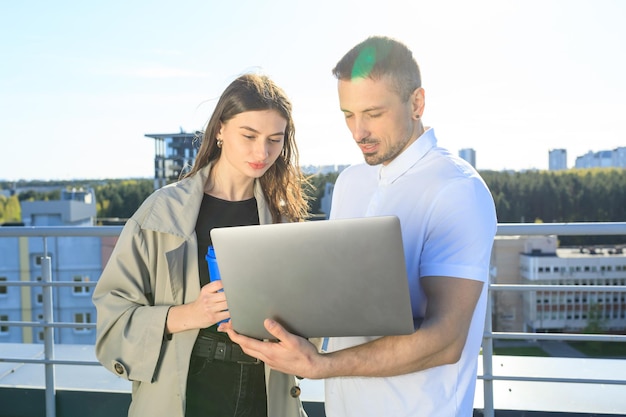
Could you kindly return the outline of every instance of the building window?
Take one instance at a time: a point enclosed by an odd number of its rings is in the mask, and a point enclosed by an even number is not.
[[[47,255],[44,255],[44,253],[39,253],[37,254],[32,254],[31,257],[31,265],[33,265],[33,267],[41,268],[42,262],[43,262],[43,258],[46,256],[50,258],[50,262],[52,262],[52,254],[48,253]]]
[[[0,324],[0,335],[7,335],[9,332],[9,326]],[[9,319],[8,315],[0,315],[0,323],[9,321]]]
[[[87,294],[90,292],[90,288],[87,286],[75,286],[74,288],[73,286],[73,291],[74,295]],[[76,282],[89,282],[89,277],[85,276],[86,277],[80,276],[74,276],[73,281]]]
[[[7,286],[3,285],[0,285],[0,296],[6,295],[7,293]],[[0,277],[0,282],[5,282],[7,281],[7,277]]]
[[[74,316],[74,322],[78,324],[92,323],[91,318],[91,313],[75,313]],[[73,329],[76,331],[74,332],[81,333],[87,333],[91,331],[91,329],[89,328],[81,327],[77,327]]]

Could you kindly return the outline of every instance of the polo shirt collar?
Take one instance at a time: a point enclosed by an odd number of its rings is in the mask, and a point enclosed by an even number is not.
[[[421,136],[390,163],[386,166],[380,164],[379,175],[379,182],[382,184],[391,184],[405,173],[422,159],[429,151],[437,145],[437,141],[434,132],[434,128],[428,128]]]

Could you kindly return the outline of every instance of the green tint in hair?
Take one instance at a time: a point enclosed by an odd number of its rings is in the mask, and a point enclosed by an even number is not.
[[[393,87],[404,100],[408,100],[415,89],[421,87],[421,77],[418,65],[408,47],[400,42],[391,38],[382,36],[373,36],[368,38],[354,47],[344,55],[332,71],[337,79],[347,81],[357,78],[368,78],[376,80],[386,76],[391,82]]]
[[[376,64],[376,62],[385,60],[390,50],[389,45],[372,45],[364,47],[359,53],[355,60],[352,70],[351,77],[352,79],[357,78],[365,78],[369,77],[372,70]]]

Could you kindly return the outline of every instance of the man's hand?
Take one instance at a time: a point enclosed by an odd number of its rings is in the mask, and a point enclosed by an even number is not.
[[[428,300],[424,320],[420,328],[410,335],[387,336],[359,345],[325,354],[319,354],[314,345],[307,340],[290,333],[273,320],[265,320],[265,327],[279,342],[265,342],[243,336],[234,331],[230,322],[219,326],[219,330],[227,332],[233,342],[240,344],[246,353],[263,361],[272,368],[282,372],[312,379],[317,379],[341,376],[385,377],[406,374],[444,365],[456,363],[461,356],[468,334],[473,314],[484,284],[480,281],[451,277],[440,276],[436,277],[423,277],[421,283]]]
[[[306,339],[290,333],[274,320],[266,319],[264,323],[265,328],[279,341],[262,341],[242,335],[234,331],[230,322],[219,325],[218,330],[227,333],[232,341],[240,345],[245,353],[259,359],[272,368],[281,372],[311,379],[318,379],[324,377],[323,367],[324,363],[324,355],[319,354],[315,346]]]

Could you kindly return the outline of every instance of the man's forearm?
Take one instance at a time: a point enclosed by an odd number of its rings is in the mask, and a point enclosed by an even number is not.
[[[419,371],[446,364],[455,363],[458,359],[458,349],[454,340],[446,340],[425,328],[421,328],[415,334],[404,336],[387,336],[365,344],[326,354],[320,355],[314,363],[311,372],[317,378],[325,378],[345,376],[382,377],[400,375]]]

